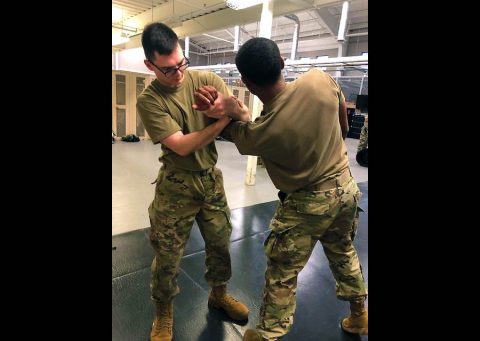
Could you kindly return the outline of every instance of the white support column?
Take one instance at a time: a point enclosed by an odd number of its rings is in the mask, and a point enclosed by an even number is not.
[[[298,45],[298,34],[299,28],[298,30],[299,25],[297,24],[295,24],[294,28],[294,32],[293,36],[291,54],[290,59],[293,60],[295,59]]]
[[[344,1],[342,7],[342,11],[340,20],[338,33],[337,37],[338,45],[338,57],[344,57],[346,54],[346,50],[348,46],[348,38],[346,38],[346,27],[347,19],[348,15],[349,3],[348,1]],[[338,66],[334,76],[338,77],[342,76],[342,72],[341,71],[340,72]]]
[[[271,34],[273,17],[273,0],[264,0],[261,15],[259,36],[266,38],[271,38]],[[255,180],[257,164],[257,156],[253,156],[249,155],[247,159],[247,172],[245,181],[247,185],[255,185]],[[257,96],[254,96],[253,107],[251,110],[252,122],[260,115],[260,107],[261,103]]]
[[[262,11],[261,15],[260,26],[259,36],[262,37],[271,39],[271,35],[273,16],[273,0],[264,0],[263,3]]]
[[[239,47],[240,33],[240,26],[238,25],[236,26],[235,27],[234,45],[233,51],[238,51]]]
[[[347,43],[347,41],[340,41],[342,42],[338,42],[338,52],[337,57],[344,57],[346,53]],[[337,67],[336,70],[337,70],[335,73],[335,77],[339,77],[342,76],[342,72],[339,69],[341,68]]]
[[[344,1],[343,3],[342,10],[337,38],[338,41],[342,41],[345,40],[345,32],[347,19],[348,13],[349,3],[348,1]]]
[[[185,39],[185,57],[189,58],[189,49],[190,41],[189,36],[186,36]]]
[[[298,47],[298,39],[300,28],[300,22],[298,17],[294,14],[290,14],[283,16],[295,22],[292,42],[292,46],[291,51],[290,60],[295,60]]]

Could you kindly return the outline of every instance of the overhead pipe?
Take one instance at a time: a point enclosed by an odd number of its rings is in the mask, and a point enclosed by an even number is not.
[[[234,42],[221,38],[211,35],[207,34],[203,33],[205,34],[202,34],[202,35],[212,38],[223,41],[233,44],[234,44]]]
[[[344,57],[335,57],[321,58],[313,59],[315,58],[310,58],[299,60],[285,60],[285,66],[314,65],[318,67],[326,66],[324,67],[347,66],[353,66],[368,65],[368,56],[348,56]],[[204,66],[193,66],[189,69],[198,69],[203,70],[214,69],[220,67],[217,65],[208,65]],[[220,64],[221,68],[228,69],[236,69],[236,65],[231,63],[227,64]]]
[[[368,34],[368,32],[361,32],[359,33],[355,33],[347,34],[346,37],[350,37],[363,36],[367,36]]]

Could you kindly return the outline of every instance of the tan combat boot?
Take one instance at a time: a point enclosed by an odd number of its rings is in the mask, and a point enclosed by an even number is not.
[[[368,335],[368,312],[365,308],[363,297],[361,300],[354,301],[350,301],[350,305],[351,315],[343,320],[341,326],[344,331],[355,334]]]
[[[208,304],[216,308],[222,308],[227,314],[231,318],[239,321],[246,320],[248,317],[249,309],[243,304],[231,296],[226,293],[226,285],[219,286],[213,287],[209,295]]]
[[[152,330],[150,336],[150,341],[171,341],[173,333],[172,331],[173,327],[173,302],[171,301],[168,303],[156,303],[156,317],[153,323]]]
[[[266,339],[261,336],[257,331],[252,329],[248,329],[245,333],[243,337],[243,341],[266,341]]]

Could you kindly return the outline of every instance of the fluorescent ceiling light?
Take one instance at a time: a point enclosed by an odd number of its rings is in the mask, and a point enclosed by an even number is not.
[[[239,10],[254,6],[263,3],[263,0],[226,0],[226,5],[231,8],[235,10]]]

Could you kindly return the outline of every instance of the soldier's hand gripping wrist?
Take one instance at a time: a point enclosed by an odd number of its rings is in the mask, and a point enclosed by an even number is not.
[[[219,119],[225,116],[225,107],[224,98],[223,94],[217,91],[214,87],[210,86],[203,86],[194,92],[195,104],[191,105],[195,109],[203,112],[207,116],[212,118]]]

